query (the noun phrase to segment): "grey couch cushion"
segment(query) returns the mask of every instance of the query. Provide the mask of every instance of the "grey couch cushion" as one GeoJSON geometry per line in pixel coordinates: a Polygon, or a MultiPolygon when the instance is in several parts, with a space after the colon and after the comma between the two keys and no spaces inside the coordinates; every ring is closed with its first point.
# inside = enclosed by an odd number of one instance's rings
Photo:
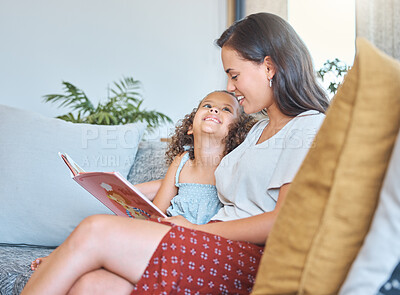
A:
{"type": "Polygon", "coordinates": [[[134,184],[141,183],[153,180],[164,178],[168,167],[165,162],[165,152],[167,147],[167,143],[158,141],[141,141],[139,145],[138,151],[136,155],[135,161],[131,168],[127,178],[130,182],[134,184]]]}
{"type": "Polygon", "coordinates": [[[30,264],[36,258],[49,255],[54,248],[27,246],[8,246],[0,243],[0,294],[5,295],[20,294],[24,286],[31,275],[30,264]]]}

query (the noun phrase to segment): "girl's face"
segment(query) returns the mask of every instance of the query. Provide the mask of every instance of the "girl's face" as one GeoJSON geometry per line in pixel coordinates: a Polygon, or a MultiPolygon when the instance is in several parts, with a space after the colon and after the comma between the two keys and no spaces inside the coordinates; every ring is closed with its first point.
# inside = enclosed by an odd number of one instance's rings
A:
{"type": "Polygon", "coordinates": [[[221,56],[224,69],[228,76],[227,90],[230,92],[235,92],[235,94],[239,99],[240,104],[243,106],[244,110],[247,114],[255,113],[270,107],[274,102],[272,88],[269,87],[269,78],[273,77],[267,62],[260,64],[244,59],[233,49],[229,47],[223,46],[221,52],[221,56]]]}
{"type": "Polygon", "coordinates": [[[234,122],[239,116],[239,104],[236,98],[227,93],[221,92],[213,92],[204,98],[200,103],[194,118],[192,128],[187,134],[197,134],[197,132],[212,134],[224,138],[228,133],[230,124],[234,122]]]}

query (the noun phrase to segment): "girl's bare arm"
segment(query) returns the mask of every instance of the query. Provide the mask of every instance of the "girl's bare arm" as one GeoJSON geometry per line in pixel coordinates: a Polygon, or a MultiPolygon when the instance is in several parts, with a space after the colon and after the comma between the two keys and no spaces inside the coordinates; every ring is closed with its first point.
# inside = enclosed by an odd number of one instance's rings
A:
{"type": "Polygon", "coordinates": [[[135,187],[139,189],[149,200],[153,201],[162,184],[163,180],[164,179],[158,179],[160,180],[155,180],[138,184],[135,185],[135,187]]]}
{"type": "Polygon", "coordinates": [[[170,204],[173,197],[176,196],[178,190],[175,184],[175,177],[179,164],[181,161],[183,154],[176,156],[171,164],[168,169],[165,177],[153,201],[156,206],[165,213],[170,204]]]}

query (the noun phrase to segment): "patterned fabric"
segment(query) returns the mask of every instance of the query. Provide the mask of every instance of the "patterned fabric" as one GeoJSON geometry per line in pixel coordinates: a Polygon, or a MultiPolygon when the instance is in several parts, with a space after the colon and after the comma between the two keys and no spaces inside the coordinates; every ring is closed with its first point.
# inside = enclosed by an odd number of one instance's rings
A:
{"type": "Polygon", "coordinates": [[[219,236],[178,226],[172,226],[170,231],[165,235],[152,257],[146,270],[131,295],[144,293],[149,294],[249,294],[252,289],[261,256],[264,248],[247,242],[239,242],[226,239],[219,236]]]}
{"type": "Polygon", "coordinates": [[[23,288],[33,272],[30,269],[30,262],[37,258],[49,255],[54,249],[50,248],[27,246],[15,246],[0,244],[0,295],[7,295],[20,294],[23,288]]]}
{"type": "Polygon", "coordinates": [[[400,293],[400,263],[399,263],[394,270],[391,276],[387,282],[383,284],[377,295],[399,295],[400,293]]]}
{"type": "Polygon", "coordinates": [[[178,193],[171,201],[171,206],[167,208],[167,216],[174,216],[181,215],[191,222],[197,224],[207,224],[213,216],[217,213],[222,206],[222,204],[219,200],[217,190],[215,185],[194,183],[179,183],[179,176],[182,169],[185,164],[189,159],[189,153],[186,153],[182,158],[175,177],[175,185],[178,189],[178,193]]]}

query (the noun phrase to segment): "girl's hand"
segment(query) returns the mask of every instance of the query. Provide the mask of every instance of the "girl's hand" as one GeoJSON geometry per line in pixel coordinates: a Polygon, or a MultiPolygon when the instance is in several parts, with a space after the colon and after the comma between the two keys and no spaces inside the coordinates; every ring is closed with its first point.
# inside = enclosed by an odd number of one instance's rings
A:
{"type": "Polygon", "coordinates": [[[197,229],[197,225],[190,222],[187,219],[180,215],[177,216],[169,217],[161,219],[163,221],[164,221],[177,225],[192,229],[197,229]]]}
{"type": "Polygon", "coordinates": [[[39,263],[40,264],[47,258],[45,257],[42,257],[38,258],[33,261],[32,260],[31,266],[31,270],[35,271],[39,267],[39,263]]]}

